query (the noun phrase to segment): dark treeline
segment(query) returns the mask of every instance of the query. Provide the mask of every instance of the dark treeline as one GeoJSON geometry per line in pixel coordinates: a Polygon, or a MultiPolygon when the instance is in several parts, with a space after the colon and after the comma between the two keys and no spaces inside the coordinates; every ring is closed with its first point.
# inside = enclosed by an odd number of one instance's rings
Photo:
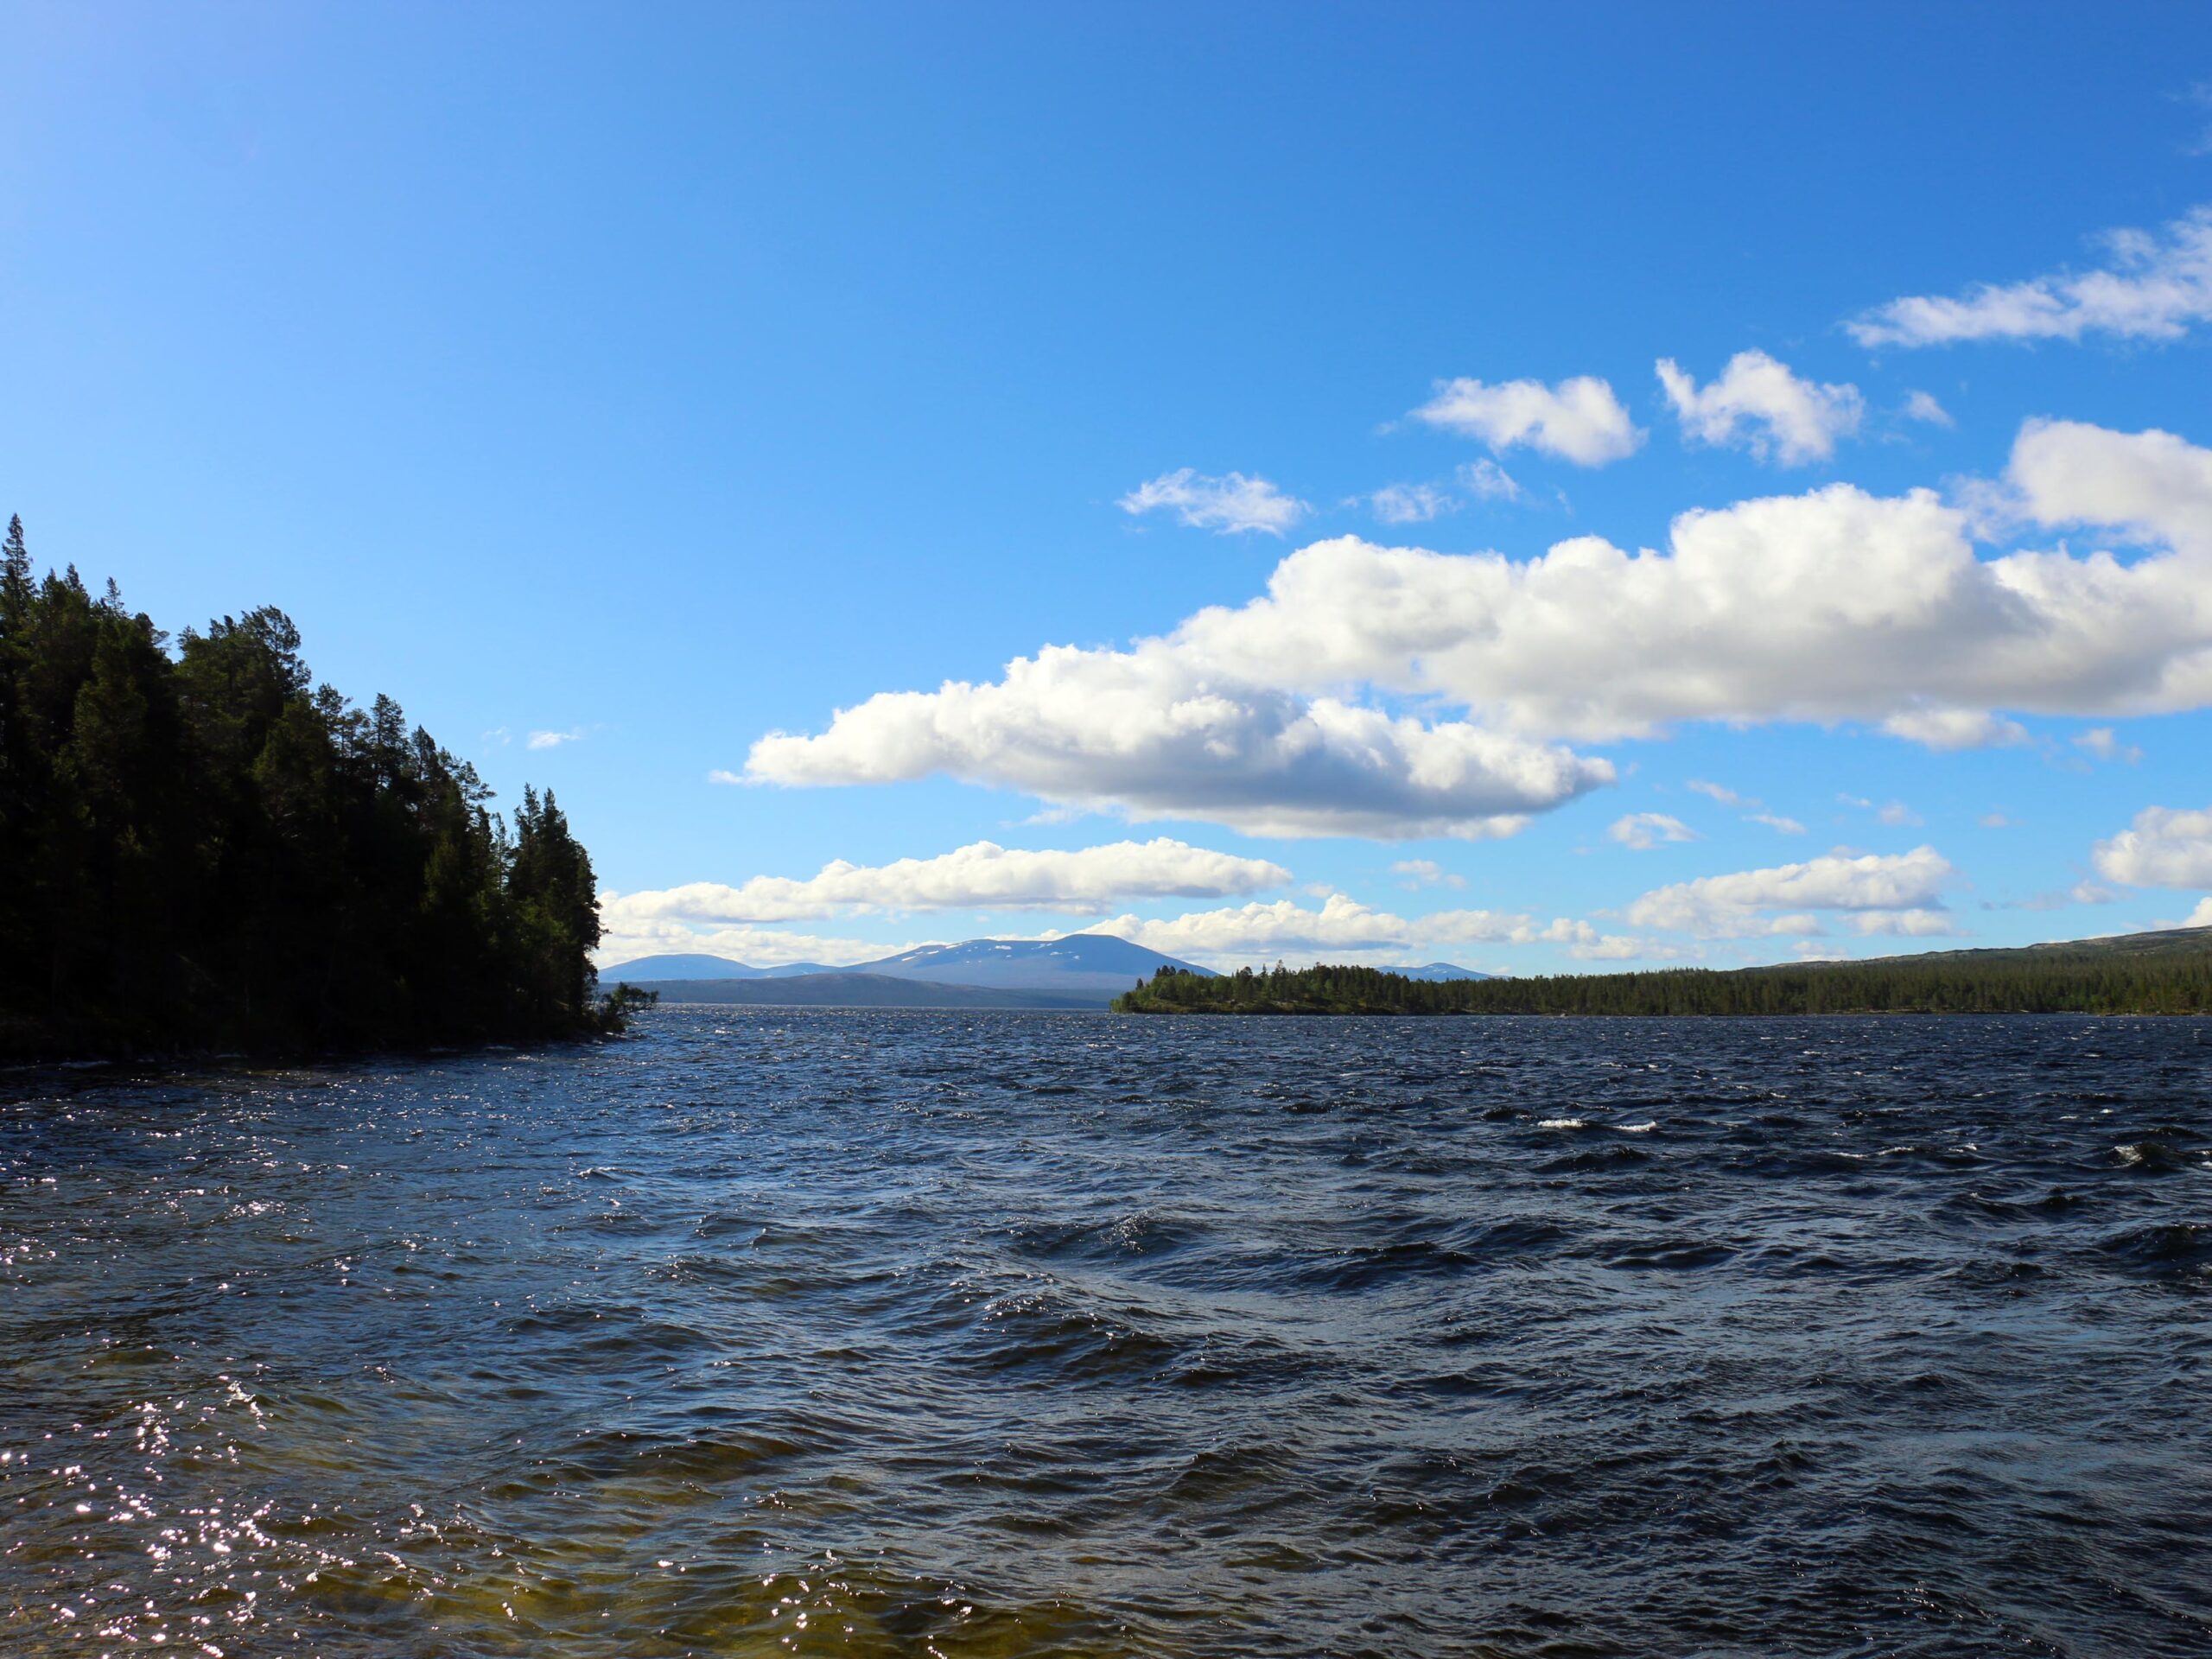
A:
{"type": "Polygon", "coordinates": [[[1321,966],[1202,977],[1166,969],[1114,1001],[1115,1010],[1129,1013],[1640,1015],[2043,1012],[2178,1014],[2212,1012],[2212,944],[2200,933],[2130,950],[2124,944],[1951,953],[1864,962],[1716,970],[1685,969],[1597,975],[1519,977],[1435,982],[1357,966],[1321,966]]]}
{"type": "Polygon", "coordinates": [[[146,615],[130,613],[112,582],[96,598],[73,569],[35,581],[18,519],[0,553],[0,1055],[18,1059],[201,1050],[294,1051],[565,1035],[620,1020],[596,1001],[588,953],[601,937],[592,868],[551,796],[526,791],[511,827],[490,812],[480,779],[381,696],[365,713],[311,679],[293,623],[269,607],[169,640],[146,615]]]}

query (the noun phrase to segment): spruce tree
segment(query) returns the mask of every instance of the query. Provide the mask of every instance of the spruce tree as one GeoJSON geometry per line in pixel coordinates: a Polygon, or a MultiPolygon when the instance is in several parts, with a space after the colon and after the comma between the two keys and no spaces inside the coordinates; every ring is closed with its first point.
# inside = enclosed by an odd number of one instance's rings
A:
{"type": "Polygon", "coordinates": [[[0,1058],[188,1048],[301,1048],[560,1036],[600,1027],[588,954],[601,937],[590,862],[554,800],[527,792],[512,840],[489,813],[490,789],[385,696],[366,714],[309,677],[296,626],[268,607],[183,633],[174,652],[148,617],[130,614],[112,582],[96,600],[73,570],[35,583],[18,522],[0,552],[0,1058]]]}

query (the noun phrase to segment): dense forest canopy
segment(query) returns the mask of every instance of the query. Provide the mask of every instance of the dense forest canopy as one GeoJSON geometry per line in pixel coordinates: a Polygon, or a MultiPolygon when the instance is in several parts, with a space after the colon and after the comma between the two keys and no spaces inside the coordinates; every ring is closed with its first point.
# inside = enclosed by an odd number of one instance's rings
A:
{"type": "Polygon", "coordinates": [[[2212,1013],[2212,932],[2194,931],[2069,945],[1938,953],[1859,962],[1713,970],[1697,969],[1428,982],[1370,968],[1335,965],[1199,977],[1165,969],[1115,1001],[1114,1009],[1128,1013],[1649,1015],[1872,1013],[2212,1013]]]}
{"type": "Polygon", "coordinates": [[[0,1057],[27,1058],[199,1049],[286,1050],[563,1035],[604,1024],[588,954],[601,937],[592,864],[551,796],[526,790],[512,826],[490,811],[481,779],[380,695],[366,712],[311,678],[295,625],[274,607],[222,619],[174,641],[125,604],[113,582],[94,597],[73,569],[35,581],[19,518],[9,525],[0,569],[0,1057]]]}

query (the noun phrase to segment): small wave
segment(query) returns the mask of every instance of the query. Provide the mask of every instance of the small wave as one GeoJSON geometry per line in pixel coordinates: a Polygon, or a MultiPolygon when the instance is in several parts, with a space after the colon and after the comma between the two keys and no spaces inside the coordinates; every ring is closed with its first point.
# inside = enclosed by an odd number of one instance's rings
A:
{"type": "Polygon", "coordinates": [[[1560,1117],[1540,1120],[1535,1127],[1545,1129],[1580,1129],[1588,1127],[1587,1121],[1579,1117],[1560,1117]]]}
{"type": "Polygon", "coordinates": [[[2212,1268],[2212,1224],[2177,1222],[2148,1224],[2115,1232],[2098,1241],[2094,1248],[2103,1254],[2147,1272],[2160,1274],[2178,1270],[2201,1272],[2212,1268]]]}
{"type": "Polygon", "coordinates": [[[1624,1269],[1686,1270],[1718,1265],[1733,1259],[1738,1252],[1732,1246],[1716,1239],[1658,1239],[1633,1245],[1611,1257],[1609,1266],[1624,1269]]]}
{"type": "Polygon", "coordinates": [[[1543,1161],[1536,1167],[1548,1173],[1618,1170],[1645,1166],[1654,1162],[1654,1154],[1636,1145],[1616,1140],[1593,1145],[1587,1141],[1580,1142],[1543,1161]]]}
{"type": "Polygon", "coordinates": [[[1639,1123],[1622,1124],[1614,1126],[1621,1134],[1637,1134],[1649,1133],[1656,1130],[1658,1126],[1656,1120],[1649,1120],[1639,1123]]]}
{"type": "Polygon", "coordinates": [[[2152,1172],[2165,1172],[2182,1168],[2191,1161],[2191,1153],[2166,1141],[2147,1138],[2143,1141],[2117,1145],[2113,1150],[2122,1166],[2152,1172]]]}

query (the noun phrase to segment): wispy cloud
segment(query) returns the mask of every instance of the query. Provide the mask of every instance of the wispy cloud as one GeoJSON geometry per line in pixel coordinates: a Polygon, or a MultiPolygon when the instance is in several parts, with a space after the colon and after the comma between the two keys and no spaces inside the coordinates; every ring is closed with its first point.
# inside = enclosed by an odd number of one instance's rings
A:
{"type": "Polygon", "coordinates": [[[1904,827],[1919,826],[1924,821],[1905,804],[1896,800],[1879,804],[1869,798],[1847,793],[1839,793],[1836,798],[1838,804],[1860,810],[1872,812],[1879,823],[1891,827],[1904,827]]]}
{"type": "Polygon", "coordinates": [[[2072,744],[2098,760],[2133,765],[2139,763],[2143,758],[2143,751],[2138,747],[2122,742],[2111,728],[2097,728],[2080,734],[2071,740],[2072,744]]]}
{"type": "Polygon", "coordinates": [[[587,735],[587,728],[577,728],[566,730],[533,730],[528,735],[526,746],[530,750],[539,751],[554,749],[567,744],[581,741],[587,735]]]}
{"type": "Polygon", "coordinates": [[[1764,803],[1757,798],[1745,796],[1731,788],[1705,779],[1691,779],[1684,785],[1687,789],[1707,797],[1722,805],[1739,810],[1744,822],[1757,823],[1786,835],[1801,835],[1806,833],[1806,826],[1796,819],[1764,810],[1764,803]]]}
{"type": "Polygon", "coordinates": [[[1448,492],[1427,484],[1392,484],[1375,491],[1369,501],[1376,518],[1386,524],[1398,525],[1427,522],[1458,510],[1461,503],[1448,492]]]}
{"type": "Polygon", "coordinates": [[[2199,207],[2155,232],[2133,228],[2110,232],[2102,238],[2105,262],[2085,271],[2054,273],[2004,284],[1980,283],[1956,296],[1913,296],[1893,300],[1846,322],[1847,329],[1862,346],[1915,347],[1977,340],[2079,340],[2087,334],[2103,334],[2127,339],[2174,340],[2212,316],[2212,207],[2199,207]]]}
{"type": "Polygon", "coordinates": [[[1916,390],[1909,393],[1902,410],[1905,419],[1948,429],[1955,428],[1955,420],[1933,395],[1924,391],[1916,390]]]}
{"type": "MultiPolygon", "coordinates": [[[[1522,497],[1519,484],[1493,459],[1481,458],[1455,468],[1452,486],[1432,482],[1389,484],[1363,499],[1377,520],[1394,526],[1426,523],[1460,511],[1467,503],[1459,490],[1479,501],[1516,501],[1522,497]]],[[[1346,505],[1356,505],[1363,499],[1354,497],[1346,505]]]]}
{"type": "MultiPolygon", "coordinates": [[[[2178,96],[2178,100],[2203,111],[2212,112],[2212,81],[2195,83],[2178,96]]],[[[2192,141],[2184,145],[2183,153],[2191,156],[2212,156],[2212,120],[2207,120],[2192,141]]]]}
{"type": "Polygon", "coordinates": [[[1687,842],[1700,838],[1678,818],[1664,814],[1648,811],[1623,816],[1611,825],[1606,833],[1611,840],[1632,850],[1650,850],[1661,842],[1687,842]]]}
{"type": "Polygon", "coordinates": [[[1203,475],[1185,467],[1147,481],[1119,499],[1117,505],[1134,516],[1160,511],[1171,512],[1181,524],[1224,534],[1251,531],[1282,536],[1312,512],[1308,504],[1287,493],[1264,478],[1232,472],[1218,476],[1203,475]]]}
{"type": "Polygon", "coordinates": [[[1520,499],[1522,493],[1517,481],[1496,461],[1487,458],[1478,458],[1459,467],[1454,474],[1459,483],[1479,499],[1514,501],[1520,499]]]}
{"type": "Polygon", "coordinates": [[[1400,884],[1410,892],[1426,887],[1440,885],[1463,889],[1466,884],[1464,875],[1446,872],[1434,861],[1423,859],[1396,861],[1389,867],[1393,874],[1403,878],[1400,884]]]}
{"type": "Polygon", "coordinates": [[[2117,902],[2121,895],[2111,888],[2085,879],[2066,889],[2037,893],[2027,899],[1984,906],[1992,909],[2013,909],[2039,912],[2080,906],[2101,906],[2117,902]]]}

